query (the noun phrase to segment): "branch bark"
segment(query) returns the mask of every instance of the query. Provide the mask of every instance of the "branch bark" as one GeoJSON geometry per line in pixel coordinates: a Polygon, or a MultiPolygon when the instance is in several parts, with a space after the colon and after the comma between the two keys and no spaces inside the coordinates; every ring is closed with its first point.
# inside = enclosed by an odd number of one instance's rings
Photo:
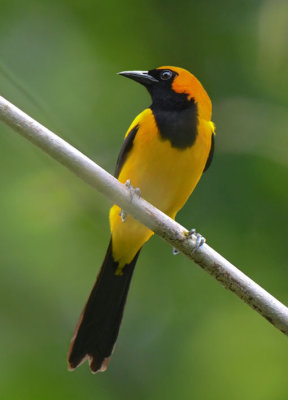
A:
{"type": "Polygon", "coordinates": [[[53,133],[2,97],[0,95],[0,119],[35,145],[39,147],[101,193],[152,230],[178,250],[183,253],[216,279],[227,289],[229,289],[283,333],[288,335],[288,308],[234,266],[209,246],[205,244],[196,250],[196,236],[187,239],[185,235],[188,230],[151,205],[142,198],[132,196],[128,188],[75,148],[53,133]]]}

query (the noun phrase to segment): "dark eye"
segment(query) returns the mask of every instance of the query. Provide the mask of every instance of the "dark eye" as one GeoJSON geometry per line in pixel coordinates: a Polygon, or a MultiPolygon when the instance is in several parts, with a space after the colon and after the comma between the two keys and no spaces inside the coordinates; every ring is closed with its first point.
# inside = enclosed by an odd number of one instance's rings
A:
{"type": "Polygon", "coordinates": [[[160,78],[163,80],[167,80],[171,78],[173,74],[172,75],[172,71],[168,70],[163,70],[160,74],[160,78]]]}

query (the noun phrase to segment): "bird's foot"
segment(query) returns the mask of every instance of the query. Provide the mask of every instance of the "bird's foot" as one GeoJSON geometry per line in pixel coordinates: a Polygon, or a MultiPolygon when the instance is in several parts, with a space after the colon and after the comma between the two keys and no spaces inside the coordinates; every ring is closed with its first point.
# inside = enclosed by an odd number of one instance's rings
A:
{"type": "Polygon", "coordinates": [[[134,188],[131,184],[131,182],[129,178],[125,183],[125,186],[129,189],[131,198],[131,201],[135,195],[139,198],[141,197],[141,193],[140,188],[134,188]]]}
{"type": "MultiPolygon", "coordinates": [[[[134,188],[131,184],[131,182],[129,178],[125,183],[125,186],[129,189],[131,201],[133,199],[135,195],[139,198],[141,197],[141,193],[140,188],[134,188]]],[[[122,222],[125,222],[127,218],[127,212],[124,210],[122,208],[119,214],[121,218],[122,222]]]]}
{"type": "Polygon", "coordinates": [[[187,239],[195,239],[196,241],[193,251],[194,252],[198,250],[205,242],[206,244],[206,239],[199,233],[196,232],[196,229],[192,229],[185,234],[185,235],[187,239]]]}

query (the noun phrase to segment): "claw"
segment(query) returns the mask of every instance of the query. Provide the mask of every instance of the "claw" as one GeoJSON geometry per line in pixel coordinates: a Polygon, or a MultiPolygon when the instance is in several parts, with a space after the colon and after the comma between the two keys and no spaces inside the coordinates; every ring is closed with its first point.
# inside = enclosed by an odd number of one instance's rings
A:
{"type": "Polygon", "coordinates": [[[135,193],[138,197],[139,199],[141,196],[141,192],[140,188],[135,188],[135,193]]]}
{"type": "Polygon", "coordinates": [[[119,214],[123,223],[125,222],[127,217],[127,214],[122,208],[119,214]]]}
{"type": "Polygon", "coordinates": [[[201,234],[197,233],[196,236],[197,240],[196,238],[196,244],[195,249],[194,251],[198,250],[206,241],[206,240],[201,234]]]}
{"type": "Polygon", "coordinates": [[[181,252],[180,251],[173,247],[172,252],[173,255],[177,255],[181,252]]]}
{"type": "Polygon", "coordinates": [[[194,228],[190,230],[187,235],[191,238],[193,235],[197,235],[196,228],[195,230],[194,228]]]}
{"type": "Polygon", "coordinates": [[[131,181],[129,178],[125,183],[125,186],[129,189],[131,189],[132,188],[131,181]]]}

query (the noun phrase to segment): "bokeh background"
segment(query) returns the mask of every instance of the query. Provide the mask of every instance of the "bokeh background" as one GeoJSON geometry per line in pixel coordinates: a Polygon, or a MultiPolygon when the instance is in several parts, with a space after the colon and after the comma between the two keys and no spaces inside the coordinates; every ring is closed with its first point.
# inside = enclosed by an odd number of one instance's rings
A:
{"type": "MultiPolygon", "coordinates": [[[[213,102],[213,118],[217,127],[216,155],[211,166],[177,220],[187,227],[195,227],[207,238],[208,243],[282,301],[288,303],[288,113],[288,4],[286,0],[131,1],[53,0],[0,0],[0,80],[1,94],[56,132],[112,173],[125,131],[136,114],[149,104],[149,96],[139,85],[115,75],[119,70],[150,69],[163,64],[182,66],[192,71],[203,83],[213,102]]],[[[55,162],[2,124],[0,130],[0,392],[2,399],[150,399],[221,399],[286,400],[288,396],[288,339],[182,255],[174,257],[169,246],[156,236],[146,245],[138,262],[119,339],[107,372],[93,376],[86,364],[72,373],[66,370],[66,353],[74,327],[101,264],[109,239],[108,214],[109,202],[55,162]]]]}

